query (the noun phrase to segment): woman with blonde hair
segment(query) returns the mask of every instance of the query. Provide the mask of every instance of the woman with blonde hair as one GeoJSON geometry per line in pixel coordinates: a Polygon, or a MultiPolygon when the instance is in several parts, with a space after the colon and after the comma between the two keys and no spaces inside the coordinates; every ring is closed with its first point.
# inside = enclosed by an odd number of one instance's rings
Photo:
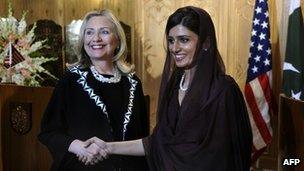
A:
{"type": "Polygon", "coordinates": [[[111,11],[107,10],[89,12],[84,18],[80,31],[79,48],[79,62],[69,68],[65,75],[58,83],[41,122],[41,132],[38,137],[41,142],[47,146],[54,159],[52,170],[93,170],[104,170],[111,171],[117,170],[126,171],[147,170],[145,159],[141,157],[111,156],[107,158],[100,157],[105,155],[105,151],[100,148],[91,141],[86,141],[94,137],[109,141],[122,141],[136,139],[148,135],[148,130],[146,110],[144,97],[140,80],[133,72],[133,66],[126,63],[125,60],[127,50],[125,34],[121,25],[111,11]]]}

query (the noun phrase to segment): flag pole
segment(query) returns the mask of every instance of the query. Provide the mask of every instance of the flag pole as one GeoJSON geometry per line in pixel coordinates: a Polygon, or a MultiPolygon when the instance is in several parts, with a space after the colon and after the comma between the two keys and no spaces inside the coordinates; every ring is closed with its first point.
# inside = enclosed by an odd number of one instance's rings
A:
{"type": "Polygon", "coordinates": [[[9,65],[11,69],[12,61],[12,43],[10,40],[9,45],[9,65]]]}

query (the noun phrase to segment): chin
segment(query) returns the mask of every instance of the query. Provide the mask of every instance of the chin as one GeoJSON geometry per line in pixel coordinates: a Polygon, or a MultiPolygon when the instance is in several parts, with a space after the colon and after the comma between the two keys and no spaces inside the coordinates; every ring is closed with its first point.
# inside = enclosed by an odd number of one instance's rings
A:
{"type": "Polygon", "coordinates": [[[176,63],[176,66],[179,68],[183,68],[188,66],[188,64],[182,63],[176,63]]]}
{"type": "Polygon", "coordinates": [[[90,58],[96,58],[94,59],[100,58],[104,55],[102,54],[92,54],[91,53],[90,58]]]}

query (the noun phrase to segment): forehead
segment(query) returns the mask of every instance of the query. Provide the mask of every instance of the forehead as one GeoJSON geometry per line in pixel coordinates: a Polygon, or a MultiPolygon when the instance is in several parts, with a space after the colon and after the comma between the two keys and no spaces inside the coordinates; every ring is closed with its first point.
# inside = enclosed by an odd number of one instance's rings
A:
{"type": "Polygon", "coordinates": [[[190,36],[197,36],[197,34],[193,32],[186,27],[180,24],[178,25],[177,25],[173,27],[169,30],[169,36],[174,36],[172,37],[177,36],[185,35],[190,36]]]}
{"type": "Polygon", "coordinates": [[[113,26],[113,24],[107,17],[103,16],[95,16],[91,18],[90,18],[87,23],[86,26],[86,28],[103,27],[107,27],[112,28],[113,26]]]}

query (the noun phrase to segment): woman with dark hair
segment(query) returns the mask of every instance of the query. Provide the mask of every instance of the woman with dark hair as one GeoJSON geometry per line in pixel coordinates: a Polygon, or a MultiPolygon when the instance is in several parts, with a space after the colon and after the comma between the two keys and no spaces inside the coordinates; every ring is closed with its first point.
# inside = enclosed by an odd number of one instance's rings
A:
{"type": "Polygon", "coordinates": [[[167,54],[162,79],[159,97],[158,112],[158,122],[151,136],[138,140],[123,142],[105,142],[96,138],[92,140],[108,154],[141,155],[146,155],[150,169],[154,171],[199,171],[203,170],[210,171],[248,171],[250,167],[250,161],[252,142],[252,134],[248,115],[241,91],[233,78],[225,74],[225,68],[217,47],[215,31],[213,23],[208,13],[202,9],[189,6],[178,9],[169,18],[165,30],[167,41],[167,54]]]}
{"type": "Polygon", "coordinates": [[[89,12],[84,18],[80,31],[79,48],[79,55],[80,61],[75,65],[70,67],[63,78],[59,82],[54,90],[53,95],[44,114],[41,124],[41,132],[38,137],[41,142],[47,146],[54,160],[52,166],[52,170],[72,171],[98,171],[102,170],[111,171],[138,171],[147,170],[147,164],[144,157],[124,156],[111,156],[102,162],[97,162],[104,159],[101,157],[107,154],[95,144],[87,140],[93,137],[97,137],[109,141],[121,141],[137,139],[148,135],[147,117],[144,97],[140,80],[133,72],[133,67],[124,62],[127,50],[125,34],[122,27],[116,17],[108,10],[102,10],[89,12]]]}

